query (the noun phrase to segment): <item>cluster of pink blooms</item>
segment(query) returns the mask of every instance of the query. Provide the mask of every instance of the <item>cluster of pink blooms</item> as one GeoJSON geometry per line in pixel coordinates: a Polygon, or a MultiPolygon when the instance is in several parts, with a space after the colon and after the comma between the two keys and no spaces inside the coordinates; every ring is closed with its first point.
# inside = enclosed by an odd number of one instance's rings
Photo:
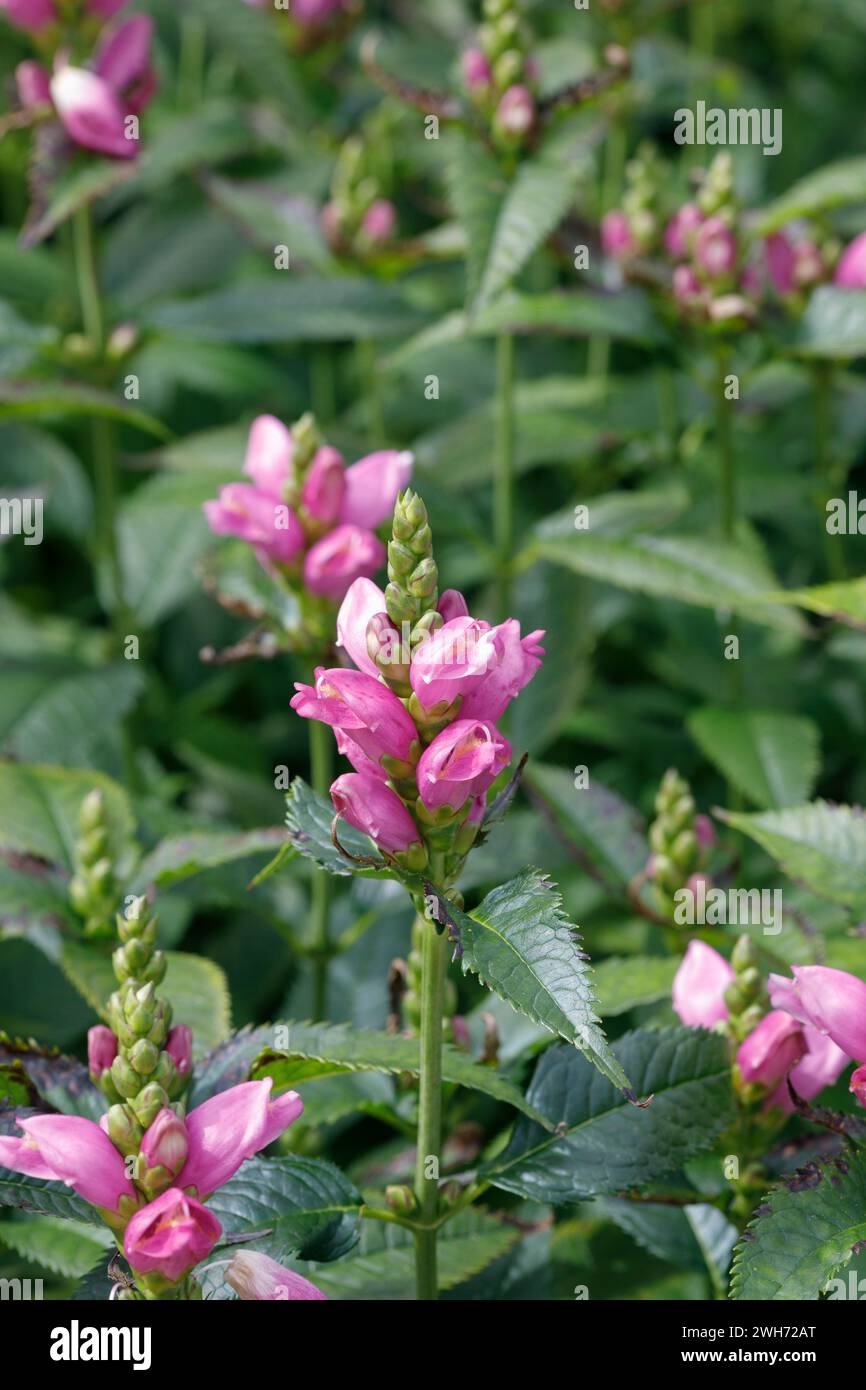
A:
{"type": "MultiPolygon", "coordinates": [[[[13,1171],[65,1184],[96,1208],[114,1231],[132,1270],[141,1275],[157,1274],[174,1283],[210,1253],[223,1232],[219,1220],[203,1203],[235,1175],[242,1164],[280,1136],[303,1112],[302,1100],[293,1090],[271,1100],[271,1079],[242,1083],[209,1098],[183,1118],[182,1107],[161,1109],[144,1134],[134,1169],[135,1177],[108,1134],[106,1117],[98,1124],[84,1117],[52,1114],[34,1115],[18,1120],[24,1138],[0,1136],[0,1163],[13,1171]],[[136,1181],[140,1167],[143,1175],[159,1168],[167,1185],[155,1198],[136,1181]]],[[[118,1050],[116,1036],[103,1024],[88,1031],[89,1072],[95,1081],[112,1066],[118,1050]]],[[[188,1027],[180,1024],[172,1029],[166,1045],[181,1075],[189,1074],[192,1063],[192,1035],[188,1027]]],[[[323,1298],[322,1294],[300,1276],[277,1265],[283,1286],[296,1291],[284,1294],[245,1292],[244,1297],[323,1298]]],[[[247,1252],[246,1259],[255,1263],[266,1258],[247,1252]]],[[[267,1265],[257,1269],[258,1279],[267,1276],[267,1265]]]]}
{"type": "Polygon", "coordinates": [[[386,683],[371,652],[397,651],[402,640],[387,613],[385,595],[373,582],[361,579],[351,586],[338,616],[338,639],[357,669],[317,669],[314,686],[299,684],[291,706],[301,715],[332,726],[338,747],[356,770],[338,777],[330,790],[336,812],[351,825],[369,835],[387,856],[406,855],[409,866],[418,870],[428,861],[424,836],[428,827],[452,824],[466,830],[459,852],[467,851],[484,815],[487,790],[511,760],[511,746],[495,726],[510,702],[524,688],[541,664],[540,630],[521,638],[519,623],[512,618],[495,627],[469,616],[464,596],[453,590],[441,594],[430,634],[409,653],[403,672],[409,694],[402,698],[386,683]],[[431,738],[430,720],[438,731],[431,738]]]}
{"type": "MultiPolygon", "coordinates": [[[[139,150],[137,118],[156,90],[156,79],[151,57],[153,22],[148,16],[137,15],[109,24],[101,31],[91,58],[86,67],[72,64],[64,50],[57,50],[52,71],[33,59],[22,62],[16,70],[17,91],[22,108],[36,119],[54,113],[70,140],[79,147],[120,159],[133,159],[139,150]]],[[[37,34],[57,21],[53,0],[0,0],[11,20],[37,34]]],[[[87,0],[83,11],[98,19],[108,19],[120,9],[124,0],[87,0]]]]}
{"type": "MultiPolygon", "coordinates": [[[[835,1082],[852,1059],[860,1063],[851,1076],[850,1089],[860,1104],[866,1105],[866,984],[847,972],[823,966],[793,966],[793,979],[777,975],[769,976],[769,993],[773,1008],[739,1046],[736,1061],[744,1082],[762,1086],[768,1092],[767,1105],[793,1110],[787,1081],[804,1101],[812,1100],[827,1086],[835,1082]]],[[[724,994],[736,977],[730,964],[712,948],[695,938],[690,944],[674,979],[673,1006],[684,1025],[713,1028],[729,1018],[724,994]]]]}
{"type": "Polygon", "coordinates": [[[340,452],[325,444],[307,450],[299,446],[299,437],[272,415],[258,417],[251,428],[243,469],[252,482],[222,486],[218,498],[203,505],[210,528],[217,534],[235,536],[253,545],[263,567],[300,578],[307,591],[338,604],[356,578],[373,575],[384,563],[385,549],[373,530],[390,514],[397,496],[411,475],[413,455],[395,450],[376,451],[347,468],[340,452]]]}
{"type": "Polygon", "coordinates": [[[524,27],[518,0],[483,0],[484,21],[478,33],[476,45],[463,52],[461,63],[463,83],[471,101],[484,115],[495,141],[507,149],[514,149],[524,144],[535,128],[537,117],[535,90],[537,82],[537,66],[527,50],[529,39],[524,27]]]}
{"type": "Polygon", "coordinates": [[[767,274],[777,294],[783,298],[811,288],[821,283],[832,283],[840,288],[855,289],[866,289],[866,233],[861,233],[847,247],[837,259],[833,247],[829,249],[807,230],[796,228],[785,228],[768,236],[764,246],[767,274]]]}

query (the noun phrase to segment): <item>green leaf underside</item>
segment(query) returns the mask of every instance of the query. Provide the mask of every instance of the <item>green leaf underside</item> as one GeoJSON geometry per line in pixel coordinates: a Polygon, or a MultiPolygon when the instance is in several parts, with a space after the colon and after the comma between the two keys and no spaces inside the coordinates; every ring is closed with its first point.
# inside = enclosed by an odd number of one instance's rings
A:
{"type": "Polygon", "coordinates": [[[805,805],[757,813],[720,812],[722,819],[757,842],[787,874],[817,894],[861,914],[866,912],[866,814],[858,807],[831,804],[820,800],[805,805]]]}
{"type": "MultiPolygon", "coordinates": [[[[251,1073],[255,1080],[269,1075],[273,1078],[275,1093],[321,1078],[352,1072],[370,1071],[391,1074],[407,1073],[417,1077],[420,1073],[420,1045],[417,1039],[340,1025],[289,1022],[276,1027],[289,1029],[287,1048],[266,1048],[254,1062],[251,1073]]],[[[508,1104],[542,1124],[546,1123],[544,1114],[530,1105],[516,1086],[495,1069],[475,1063],[465,1054],[447,1044],[443,1049],[443,1078],[446,1082],[466,1087],[508,1104]]]]}
{"type": "Polygon", "coordinates": [[[542,1054],[527,1097],[563,1130],[561,1137],[552,1136],[523,1119],[518,1120],[508,1148],[480,1171],[491,1184],[534,1201],[568,1203],[580,1198],[641,1188],[679,1170],[684,1160],[712,1143],[732,1120],[730,1065],[725,1040],[698,1028],[639,1029],[614,1042],[612,1049],[641,1095],[654,1098],[645,1108],[628,1105],[576,1051],[559,1045],[542,1054]]]}
{"type": "Polygon", "coordinates": [[[866,1153],[859,1151],[821,1163],[816,1162],[767,1195],[757,1211],[735,1253],[731,1287],[732,1297],[739,1300],[817,1300],[830,1279],[841,1273],[852,1256],[854,1246],[866,1239],[866,1153]]]}
{"type": "Polygon", "coordinates": [[[241,833],[208,831],[170,837],[162,841],[140,864],[130,891],[142,893],[150,884],[165,887],[210,869],[255,855],[271,854],[285,842],[285,831],[278,827],[266,827],[241,833]]]}
{"type": "Polygon", "coordinates": [[[342,876],[355,874],[367,877],[390,877],[390,871],[379,857],[372,840],[342,820],[338,823],[337,832],[340,842],[349,854],[358,858],[377,861],[382,864],[382,868],[354,863],[341,854],[332,841],[331,826],[334,816],[333,806],[311,790],[302,778],[295,778],[286,797],[286,823],[291,844],[299,852],[330,872],[342,876]]]}
{"type": "Polygon", "coordinates": [[[560,894],[536,869],[531,869],[492,891],[470,915],[447,905],[459,935],[462,968],[477,974],[480,980],[518,1011],[580,1048],[612,1085],[624,1091],[631,1091],[630,1080],[608,1046],[597,1016],[590,968],[580,947],[578,932],[565,915],[560,894]]]}

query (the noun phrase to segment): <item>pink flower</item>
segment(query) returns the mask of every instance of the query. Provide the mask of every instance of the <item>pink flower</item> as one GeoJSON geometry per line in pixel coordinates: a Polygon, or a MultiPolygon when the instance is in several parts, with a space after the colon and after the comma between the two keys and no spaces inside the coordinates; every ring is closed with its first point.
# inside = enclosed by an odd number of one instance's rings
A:
{"type": "Polygon", "coordinates": [[[107,81],[86,69],[64,65],[56,71],[50,81],[51,96],[58,115],[70,138],[82,147],[119,158],[135,158],[137,151],[137,140],[127,137],[124,111],[116,93],[107,81]]]}
{"type": "Polygon", "coordinates": [[[279,501],[285,500],[285,489],[292,477],[293,440],[289,430],[273,415],[261,415],[254,421],[249,434],[246,453],[242,471],[252,479],[259,491],[279,501]]]}
{"type": "Polygon", "coordinates": [[[695,203],[686,203],[678,209],[668,224],[664,234],[664,245],[671,255],[679,258],[688,255],[694,234],[703,222],[703,215],[695,203]]]}
{"type": "Polygon", "coordinates": [[[486,90],[492,81],[492,71],[488,60],[484,52],[479,48],[470,48],[463,53],[461,60],[461,66],[464,83],[470,92],[475,93],[486,90]]]}
{"type": "Polygon", "coordinates": [[[173,1187],[137,1212],[130,1221],[124,1236],[124,1253],[132,1269],[142,1274],[158,1273],[173,1283],[210,1253],[222,1233],[222,1228],[216,1217],[197,1201],[173,1187]]]}
{"type": "Polygon", "coordinates": [[[337,527],[314,544],[305,557],[304,566],[304,581],[308,589],[335,602],[342,600],[351,584],[358,578],[369,574],[381,567],[385,559],[385,547],[372,532],[353,524],[344,524],[337,527]]]}
{"type": "Polygon", "coordinates": [[[468,616],[468,606],[462,593],[456,590],[446,590],[440,596],[438,603],[438,611],[446,623],[456,618],[468,616]]]}
{"type": "Polygon", "coordinates": [[[850,1092],[854,1095],[860,1105],[866,1106],[866,1065],[860,1065],[852,1074],[849,1087],[850,1092]]]}
{"type": "Polygon", "coordinates": [[[414,650],[409,674],[412,688],[422,706],[428,710],[444,701],[449,706],[458,695],[466,695],[481,682],[487,683],[487,672],[498,663],[499,657],[494,634],[489,625],[466,616],[453,619],[431,634],[414,650]]]}
{"type": "Polygon", "coordinates": [[[672,286],[675,299],[687,306],[699,301],[703,295],[703,289],[693,270],[688,265],[680,265],[674,269],[672,279],[672,286]]]}
{"type": "Polygon", "coordinates": [[[283,503],[279,503],[250,484],[233,483],[220,488],[218,499],[204,502],[203,509],[211,529],[215,534],[235,536],[256,546],[263,557],[276,564],[290,564],[304,545],[304,531],[294,512],[283,503]]]}
{"type": "Polygon", "coordinates": [[[731,230],[721,218],[715,216],[707,219],[697,230],[694,240],[694,258],[698,266],[709,277],[715,279],[729,274],[735,268],[737,257],[737,247],[735,238],[731,230]]]}
{"type": "Polygon", "coordinates": [[[317,719],[343,732],[378,766],[385,756],[409,765],[417,735],[414,722],[399,699],[389,688],[366,672],[352,670],[317,668],[314,688],[298,683],[291,705],[302,717],[317,719]]]}
{"type": "Polygon", "coordinates": [[[636,244],[632,236],[628,217],[622,210],[616,209],[609,212],[603,217],[601,225],[601,234],[602,248],[605,254],[617,259],[625,259],[636,251],[636,244]]]}
{"type": "Polygon", "coordinates": [[[787,1082],[791,1083],[798,1096],[807,1101],[814,1099],[826,1086],[833,1084],[849,1062],[849,1058],[829,1039],[807,1025],[803,1025],[801,1031],[806,1050],[801,1059],[792,1069],[789,1076],[767,1100],[767,1107],[778,1106],[791,1113],[794,1109],[787,1082]]]}
{"type": "Polygon", "coordinates": [[[346,490],[345,467],[342,455],[335,448],[324,446],[318,449],[304,480],[301,495],[301,505],[307,515],[315,521],[326,524],[333,524],[340,516],[346,490]]]}
{"type": "Polygon", "coordinates": [[[189,1149],[186,1161],[177,1178],[177,1187],[183,1189],[194,1188],[202,1200],[230,1179],[245,1160],[253,1156],[272,1142],[302,1113],[303,1105],[296,1092],[289,1091],[270,1101],[271,1077],[263,1080],[242,1083],[213,1096],[191,1111],[186,1122],[189,1149]]]}
{"type": "Polygon", "coordinates": [[[97,1080],[104,1072],[110,1068],[118,1052],[117,1038],[111,1029],[102,1024],[91,1027],[88,1031],[88,1065],[90,1076],[97,1080]]]}
{"type": "Polygon", "coordinates": [[[112,17],[126,2],[126,0],[88,0],[87,8],[90,13],[107,19],[112,17]]]}
{"type": "Polygon", "coordinates": [[[193,1056],[192,1039],[192,1030],[186,1025],[180,1024],[173,1026],[169,1033],[165,1049],[171,1056],[180,1075],[186,1074],[191,1070],[193,1056]]]}
{"type": "Polygon", "coordinates": [[[764,247],[768,275],[775,289],[782,295],[790,293],[794,289],[796,258],[793,244],[783,232],[776,232],[767,237],[764,247]]]}
{"type": "Polygon", "coordinates": [[[0,10],[5,12],[10,22],[20,28],[35,32],[56,20],[57,16],[52,0],[0,0],[0,10]]]}
{"type": "Polygon", "coordinates": [[[368,241],[375,245],[381,245],[388,242],[393,237],[396,225],[397,216],[395,206],[389,199],[376,199],[364,214],[361,223],[361,231],[368,241]]]}
{"type": "Polygon", "coordinates": [[[146,1132],[140,1146],[140,1152],[149,1168],[163,1167],[173,1180],[185,1165],[189,1150],[189,1141],[185,1123],[172,1109],[164,1108],[159,1112],[146,1132]]]}
{"type": "Polygon", "coordinates": [[[728,1011],[724,998],[726,988],[734,979],[734,969],[719,953],[695,937],[690,943],[674,978],[672,992],[672,1006],[682,1022],[687,1026],[711,1028],[727,1019],[728,1011]]]}
{"type": "Polygon", "coordinates": [[[796,1020],[782,1011],[774,1011],[766,1015],[740,1046],[737,1053],[737,1062],[745,1082],[759,1084],[770,1089],[783,1080],[804,1054],[806,1046],[802,1031],[796,1020]]]}
{"type": "Polygon", "coordinates": [[[529,133],[535,123],[535,102],[528,88],[520,84],[515,84],[507,89],[500,101],[494,117],[494,125],[503,134],[513,139],[521,138],[529,133]]]}
{"type": "Polygon", "coordinates": [[[281,1265],[266,1255],[252,1250],[239,1250],[233,1256],[225,1276],[226,1280],[242,1300],[274,1301],[325,1300],[326,1296],[313,1284],[297,1273],[281,1265]]]}
{"type": "Polygon", "coordinates": [[[406,807],[394,791],[378,777],[353,772],[339,776],[330,788],[331,799],[337,813],[351,825],[369,836],[383,850],[390,853],[404,852],[413,844],[420,842],[420,833],[406,807]]]}
{"type": "Polygon", "coordinates": [[[393,450],[382,450],[366,456],[346,470],[346,492],[340,520],[371,531],[392,513],[398,494],[405,489],[411,476],[414,459],[412,453],[393,450]]]}
{"type": "Polygon", "coordinates": [[[156,76],[151,61],[151,47],[154,22],[147,16],[135,15],[122,23],[106,28],[101,36],[94,60],[94,71],[121,97],[126,113],[137,113],[147,104],[156,89],[156,76]]]}
{"type": "Polygon", "coordinates": [[[715,842],[716,837],[713,823],[709,816],[702,814],[695,815],[694,828],[699,847],[703,849],[711,848],[715,842]]]}
{"type": "Polygon", "coordinates": [[[848,246],[843,253],[836,268],[834,279],[835,284],[842,287],[854,289],[861,289],[866,288],[866,232],[858,235],[848,246]]]}
{"type": "Polygon", "coordinates": [[[24,1138],[0,1136],[0,1163],[16,1172],[63,1182],[91,1205],[117,1212],[122,1196],[134,1198],[135,1190],[129,1178],[121,1155],[99,1125],[83,1117],[63,1115],[39,1115],[17,1121],[25,1134],[24,1138]]]}
{"type": "Polygon", "coordinates": [[[375,616],[386,611],[385,597],[383,592],[370,578],[362,577],[355,580],[346,593],[337,617],[337,645],[342,646],[358,669],[374,677],[378,677],[378,668],[368,654],[366,634],[370,620],[375,616]]]}
{"type": "Polygon", "coordinates": [[[457,813],[469,799],[473,799],[484,793],[511,759],[511,747],[492,723],[468,718],[457,720],[439,733],[420,758],[417,769],[417,779],[420,799],[430,811],[446,805],[457,813]]]}
{"type": "Polygon", "coordinates": [[[294,18],[299,24],[313,26],[320,25],[326,22],[342,8],[343,0],[292,0],[291,12],[294,18]]]}
{"type": "Polygon", "coordinates": [[[772,1004],[831,1039],[845,1054],[858,1060],[866,1059],[866,982],[846,972],[823,966],[793,966],[794,980],[777,975],[770,975],[768,985],[772,1004]]]}
{"type": "Polygon", "coordinates": [[[50,75],[38,62],[28,60],[19,64],[15,70],[16,88],[21,106],[26,109],[51,103],[50,75]]]}
{"type": "Polygon", "coordinates": [[[495,722],[499,719],[509,704],[531,680],[539,668],[545,651],[540,644],[545,632],[537,629],[521,639],[519,622],[515,619],[510,619],[491,629],[489,634],[497,654],[497,661],[481,681],[473,686],[464,697],[460,709],[461,717],[495,722]]]}

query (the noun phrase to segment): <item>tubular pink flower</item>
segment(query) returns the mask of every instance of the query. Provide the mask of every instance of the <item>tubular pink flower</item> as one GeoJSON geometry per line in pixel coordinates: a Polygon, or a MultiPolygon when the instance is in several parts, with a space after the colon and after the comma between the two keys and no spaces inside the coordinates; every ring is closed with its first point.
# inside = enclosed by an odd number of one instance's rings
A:
{"type": "Polygon", "coordinates": [[[291,11],[293,17],[298,24],[313,26],[324,24],[342,8],[343,0],[293,0],[291,11]]]}
{"type": "Polygon", "coordinates": [[[381,850],[391,853],[401,853],[421,840],[419,830],[404,804],[393,790],[377,777],[354,772],[338,777],[329,790],[336,813],[354,827],[371,837],[381,850]]]}
{"type": "Polygon", "coordinates": [[[737,1053],[737,1062],[745,1082],[759,1084],[771,1089],[784,1079],[805,1053],[806,1045],[802,1030],[796,1021],[783,1011],[776,1010],[766,1015],[740,1046],[737,1053]]]}
{"type": "Polygon", "coordinates": [[[302,1113],[303,1105],[296,1092],[290,1091],[270,1101],[271,1077],[260,1081],[246,1082],[214,1095],[190,1112],[186,1122],[189,1150],[187,1159],[177,1178],[177,1188],[194,1188],[202,1200],[227,1182],[244,1162],[272,1142],[302,1113]]]}
{"type": "Polygon", "coordinates": [[[335,728],[334,731],[338,752],[350,762],[356,771],[364,775],[383,781],[387,780],[387,775],[383,768],[366,754],[361,747],[339,728],[335,728]]]}
{"type": "Polygon", "coordinates": [[[856,237],[848,246],[843,253],[837,265],[834,277],[834,283],[838,286],[854,289],[861,289],[866,288],[866,231],[856,237]]]}
{"type": "Polygon", "coordinates": [[[465,696],[482,682],[492,678],[487,674],[498,665],[500,658],[494,633],[487,624],[466,616],[453,619],[429,635],[414,651],[410,669],[410,680],[413,690],[424,708],[429,709],[443,701],[449,704],[459,695],[465,696]]]}
{"type": "Polygon", "coordinates": [[[737,256],[737,247],[735,238],[731,230],[720,217],[710,217],[697,229],[694,239],[694,258],[696,263],[707,276],[714,279],[728,274],[735,268],[737,256]]]}
{"type": "Polygon", "coordinates": [[[133,159],[137,153],[137,141],[126,137],[125,114],[116,93],[108,83],[94,73],[82,68],[64,66],[54,73],[50,83],[51,96],[58,115],[70,138],[79,146],[119,158],[133,159]]]}
{"type": "Polygon", "coordinates": [[[361,231],[369,242],[375,245],[381,245],[390,241],[394,234],[397,220],[396,208],[389,199],[379,199],[374,201],[364,214],[361,223],[361,231]]]}
{"type": "Polygon", "coordinates": [[[369,578],[362,577],[355,580],[346,593],[337,617],[337,645],[344,648],[357,668],[374,677],[378,676],[378,669],[368,653],[366,635],[369,622],[377,614],[386,612],[385,596],[382,590],[369,578]]]}
{"type": "Polygon", "coordinates": [[[848,1056],[860,1061],[866,1058],[866,982],[846,972],[823,966],[793,966],[794,980],[771,974],[768,982],[771,1001],[774,1007],[783,1010],[827,1036],[848,1056]]]}
{"type": "Polygon", "coordinates": [[[701,299],[703,295],[703,289],[693,270],[688,265],[680,265],[674,269],[672,279],[672,286],[675,299],[681,303],[688,306],[701,299]]]}
{"type": "Polygon", "coordinates": [[[446,623],[456,618],[468,616],[468,607],[465,597],[459,591],[451,589],[443,592],[440,596],[438,603],[438,611],[446,623]]]}
{"type": "Polygon", "coordinates": [[[690,942],[674,978],[672,990],[672,1002],[674,1010],[685,1026],[710,1028],[728,1018],[728,1010],[724,998],[725,989],[734,979],[733,967],[716,951],[696,938],[690,942]]]}
{"type": "Polygon", "coordinates": [[[242,472],[252,478],[258,490],[279,501],[284,501],[286,485],[291,481],[293,472],[292,462],[294,448],[291,434],[282,422],[272,415],[261,415],[251,425],[242,472]]]}
{"type": "Polygon", "coordinates": [[[342,521],[367,530],[373,530],[392,513],[398,494],[405,489],[411,476],[414,460],[412,453],[393,450],[381,450],[364,457],[346,470],[346,491],[341,514],[342,521]]]}
{"type": "Polygon", "coordinates": [[[151,61],[153,22],[149,16],[135,15],[124,21],[103,31],[94,57],[94,70],[121,98],[127,113],[140,111],[150,99],[156,88],[156,80],[151,61]]]}
{"type": "Polygon", "coordinates": [[[800,1061],[793,1067],[788,1078],[782,1082],[767,1102],[768,1107],[778,1106],[791,1113],[795,1110],[787,1084],[788,1079],[799,1097],[807,1101],[814,1099],[825,1087],[833,1084],[848,1064],[849,1058],[827,1037],[819,1033],[808,1025],[802,1025],[801,1030],[806,1049],[800,1061]]]}
{"type": "Polygon", "coordinates": [[[767,272],[771,282],[778,293],[784,295],[789,293],[793,290],[795,283],[796,254],[792,243],[784,232],[776,232],[767,237],[764,248],[767,272]]]}
{"type": "Polygon", "coordinates": [[[339,451],[329,446],[324,446],[318,449],[304,480],[301,495],[301,505],[305,513],[315,521],[329,525],[334,523],[340,515],[346,491],[345,466],[343,458],[339,451]]]}
{"type": "Polygon", "coordinates": [[[633,254],[636,249],[636,244],[632,236],[628,217],[621,209],[610,210],[603,218],[601,225],[601,240],[604,253],[616,259],[623,259],[633,254]]]}
{"type": "Polygon", "coordinates": [[[335,668],[317,668],[314,688],[297,682],[297,693],[291,700],[291,707],[303,717],[317,719],[332,726],[348,736],[377,766],[383,756],[409,763],[417,735],[415,724],[399,699],[388,687],[365,672],[335,668]]]}
{"type": "Polygon", "coordinates": [[[334,602],[340,602],[356,578],[370,575],[383,565],[385,558],[385,547],[373,533],[354,524],[341,524],[317,541],[307,553],[304,562],[304,582],[309,590],[334,602]]]}
{"type": "Polygon", "coordinates": [[[519,622],[515,619],[510,619],[491,629],[489,634],[497,654],[497,660],[481,681],[468,690],[463,699],[460,710],[461,717],[494,722],[500,718],[509,704],[529,682],[540,667],[544,651],[540,644],[545,632],[537,629],[521,639],[519,622]]]}
{"type": "Polygon", "coordinates": [[[38,106],[51,104],[50,76],[46,69],[37,62],[28,60],[21,63],[16,67],[15,74],[16,86],[19,102],[25,110],[38,106]]]}
{"type": "Polygon", "coordinates": [[[417,768],[417,779],[420,799],[430,811],[446,805],[456,812],[470,799],[475,799],[485,792],[511,759],[511,747],[492,723],[473,719],[459,719],[440,732],[422,755],[417,768]]]}
{"type": "Polygon", "coordinates": [[[83,1117],[63,1115],[38,1115],[17,1121],[25,1135],[24,1139],[0,1136],[0,1163],[15,1171],[63,1182],[90,1204],[117,1212],[122,1196],[134,1197],[135,1191],[126,1171],[121,1155],[99,1125],[83,1117]]]}
{"type": "Polygon", "coordinates": [[[519,138],[528,134],[535,123],[535,103],[532,95],[528,88],[521,84],[514,84],[506,90],[498,105],[493,122],[500,132],[511,138],[519,138]]]}
{"type": "Polygon", "coordinates": [[[111,1065],[118,1052],[117,1038],[111,1029],[101,1024],[91,1027],[88,1031],[88,1067],[91,1076],[98,1079],[111,1065]]]}
{"type": "Polygon", "coordinates": [[[289,565],[304,545],[304,531],[294,512],[283,503],[279,503],[250,484],[232,483],[221,488],[217,499],[205,502],[203,508],[211,530],[217,534],[235,536],[254,545],[270,562],[289,565]]]}
{"type": "Polygon", "coordinates": [[[178,1073],[183,1076],[191,1070],[193,1057],[193,1040],[192,1031],[187,1025],[177,1024],[170,1030],[166,1044],[166,1050],[174,1060],[178,1073]]]}
{"type": "Polygon", "coordinates": [[[233,1256],[225,1275],[226,1280],[242,1300],[273,1301],[302,1301],[325,1300],[326,1296],[316,1286],[299,1274],[279,1264],[268,1256],[254,1250],[239,1250],[233,1256]]]}
{"type": "Polygon", "coordinates": [[[850,1080],[849,1089],[861,1106],[866,1106],[866,1065],[862,1065],[857,1068],[853,1072],[850,1080]]]}
{"type": "Polygon", "coordinates": [[[686,203],[678,209],[667,225],[664,235],[664,245],[671,255],[680,258],[689,254],[694,234],[703,223],[703,215],[695,203],[686,203]]]}
{"type": "Polygon", "coordinates": [[[58,18],[52,0],[0,0],[0,10],[5,12],[10,22],[17,27],[35,32],[52,23],[58,18]]]}
{"type": "Polygon", "coordinates": [[[158,1273],[174,1283],[210,1253],[222,1233],[220,1222],[208,1209],[173,1186],[134,1214],[128,1225],[124,1237],[124,1253],[132,1269],[142,1274],[158,1273]]]}
{"type": "Polygon", "coordinates": [[[461,58],[461,68],[464,82],[466,87],[470,92],[475,93],[486,91],[491,84],[493,76],[490,64],[484,52],[476,47],[465,50],[461,58]]]}
{"type": "Polygon", "coordinates": [[[158,1114],[146,1132],[140,1146],[140,1153],[150,1169],[161,1165],[174,1179],[184,1166],[188,1156],[189,1142],[185,1123],[172,1109],[164,1108],[158,1114]]]}

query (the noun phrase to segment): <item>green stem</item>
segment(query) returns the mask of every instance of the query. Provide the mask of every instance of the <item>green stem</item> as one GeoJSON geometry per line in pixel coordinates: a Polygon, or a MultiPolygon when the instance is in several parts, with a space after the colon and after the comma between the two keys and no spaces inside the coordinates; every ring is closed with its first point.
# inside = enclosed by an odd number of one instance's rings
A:
{"type": "Polygon", "coordinates": [[[841,538],[828,532],[826,504],[829,496],[836,496],[844,481],[844,473],[835,464],[832,452],[832,408],[834,385],[834,369],[832,363],[817,363],[813,369],[814,417],[814,477],[815,503],[823,536],[823,544],[829,578],[834,581],[845,580],[847,572],[841,538]]]}
{"type": "MultiPolygon", "coordinates": [[[[330,878],[327,871],[314,868],[311,890],[313,961],[313,1019],[319,1021],[326,1017],[328,964],[331,951],[329,935],[330,878]]],[[[332,737],[330,727],[313,719],[308,724],[311,785],[315,792],[327,800],[332,776],[332,737]]]]}
{"type": "Polygon", "coordinates": [[[386,431],[383,406],[381,396],[375,343],[371,340],[359,339],[356,346],[358,377],[361,394],[366,403],[367,432],[370,447],[374,449],[382,447],[386,438],[386,431]]]}
{"type": "Polygon", "coordinates": [[[733,426],[732,403],[725,397],[725,386],[729,363],[729,354],[726,346],[720,344],[716,353],[715,407],[716,431],[719,465],[720,511],[722,532],[725,540],[731,542],[735,539],[737,512],[737,494],[736,471],[733,441],[733,426]]]}
{"type": "Polygon", "coordinates": [[[194,108],[200,105],[204,94],[204,84],[207,37],[206,25],[200,17],[186,15],[181,22],[180,51],[178,65],[178,102],[182,108],[194,108]]]}
{"type": "MultiPolygon", "coordinates": [[[[423,932],[420,1046],[421,1050],[417,1148],[415,1185],[420,1221],[428,1228],[436,1221],[438,1210],[438,1174],[442,1121],[442,1044],[447,942],[444,934],[438,934],[432,922],[422,918],[423,932]]],[[[416,1266],[416,1291],[418,1300],[435,1300],[438,1296],[437,1257],[437,1229],[416,1229],[415,1236],[416,1266]]]]}
{"type": "Polygon", "coordinates": [[[314,414],[318,423],[323,426],[329,424],[336,416],[336,392],[334,366],[331,345],[323,344],[312,348],[310,362],[310,391],[314,414]]]}
{"type": "Polygon", "coordinates": [[[511,604],[514,508],[513,485],[515,429],[514,411],[515,341],[512,335],[504,333],[498,337],[496,352],[497,386],[494,489],[494,535],[497,560],[498,594],[497,610],[500,621],[508,617],[511,604]]]}

